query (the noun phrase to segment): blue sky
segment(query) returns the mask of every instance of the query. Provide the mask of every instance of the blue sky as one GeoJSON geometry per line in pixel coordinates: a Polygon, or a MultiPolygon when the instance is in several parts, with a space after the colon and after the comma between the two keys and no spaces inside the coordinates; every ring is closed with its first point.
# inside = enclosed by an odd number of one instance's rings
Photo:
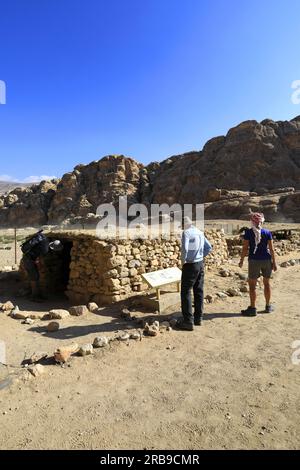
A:
{"type": "Polygon", "coordinates": [[[300,106],[292,103],[292,82],[300,79],[300,49],[299,32],[300,2],[296,0],[281,2],[266,0],[246,2],[238,0],[92,0],[2,0],[0,7],[0,79],[6,83],[6,105],[0,105],[0,175],[22,180],[33,175],[61,175],[79,163],[87,163],[108,154],[125,154],[145,163],[164,159],[172,155],[195,149],[200,149],[209,138],[226,133],[229,128],[244,120],[271,118],[278,120],[290,119],[300,114],[300,106]]]}

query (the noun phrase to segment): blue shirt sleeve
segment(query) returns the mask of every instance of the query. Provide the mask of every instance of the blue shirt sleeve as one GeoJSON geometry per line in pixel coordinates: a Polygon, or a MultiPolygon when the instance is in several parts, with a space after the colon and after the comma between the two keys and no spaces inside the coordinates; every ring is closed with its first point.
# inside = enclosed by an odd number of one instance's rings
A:
{"type": "Polygon", "coordinates": [[[272,234],[269,230],[268,235],[268,240],[272,240],[273,239],[272,234]]]}
{"type": "Polygon", "coordinates": [[[205,236],[204,238],[204,243],[203,252],[203,256],[205,257],[212,251],[212,247],[210,243],[206,238],[205,236]]]}

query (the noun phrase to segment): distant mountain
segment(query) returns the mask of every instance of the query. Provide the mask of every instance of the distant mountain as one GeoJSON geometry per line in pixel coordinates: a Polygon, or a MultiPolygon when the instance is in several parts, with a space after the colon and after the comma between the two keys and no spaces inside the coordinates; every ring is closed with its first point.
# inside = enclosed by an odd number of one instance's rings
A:
{"type": "Polygon", "coordinates": [[[24,183],[14,182],[0,181],[0,195],[7,193],[18,187],[28,187],[32,185],[32,183],[24,183]]]}
{"type": "MultiPolygon", "coordinates": [[[[119,196],[128,195],[128,203],[189,204],[206,203],[206,217],[247,219],[251,211],[262,210],[269,221],[282,221],[286,220],[300,222],[300,115],[290,121],[274,121],[269,119],[259,122],[253,120],[244,122],[229,130],[226,136],[220,136],[209,140],[201,151],[194,151],[172,157],[160,162],[155,162],[145,166],[131,158],[120,155],[110,155],[86,165],[77,165],[72,172],[67,173],[61,178],[13,190],[8,194],[0,196],[0,226],[19,226],[57,224],[69,221],[95,221],[95,215],[98,205],[105,203],[117,204],[119,196]]],[[[11,183],[5,183],[7,188],[11,183]]]]}

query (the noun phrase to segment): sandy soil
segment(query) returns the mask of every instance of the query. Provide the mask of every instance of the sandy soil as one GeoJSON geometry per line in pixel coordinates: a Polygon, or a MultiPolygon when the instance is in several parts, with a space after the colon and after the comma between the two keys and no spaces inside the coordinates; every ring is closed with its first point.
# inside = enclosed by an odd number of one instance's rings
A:
{"type": "MultiPolygon", "coordinates": [[[[292,365],[292,342],[300,339],[299,285],[300,279],[300,266],[279,269],[273,280],[276,311],[273,315],[260,314],[255,318],[244,318],[239,315],[240,309],[248,304],[247,295],[207,305],[204,325],[191,332],[172,331],[161,334],[157,337],[124,343],[114,342],[111,347],[95,351],[95,355],[83,358],[74,357],[68,366],[47,365],[45,375],[26,382],[16,380],[11,387],[0,390],[0,449],[7,449],[204,449],[216,448],[295,449],[299,447],[300,431],[300,365],[292,365]]],[[[75,341],[81,344],[91,341],[98,334],[114,335],[116,331],[136,327],[133,322],[126,323],[119,318],[120,306],[103,309],[100,315],[90,314],[84,317],[72,317],[62,321],[60,331],[50,334],[45,333],[45,322],[38,320],[33,326],[25,325],[1,313],[1,339],[7,343],[7,361],[14,366],[19,366],[21,361],[36,350],[51,352],[60,345],[75,341]]],[[[209,272],[207,276],[207,294],[233,286],[233,278],[224,278],[209,272]]],[[[0,301],[11,298],[18,284],[13,281],[6,283],[1,282],[0,301]]],[[[42,313],[51,307],[68,307],[64,300],[57,300],[42,306],[42,313]]],[[[18,298],[20,309],[30,311],[37,307],[18,298]]],[[[261,289],[259,295],[259,309],[264,305],[261,289]]],[[[165,316],[176,315],[178,311],[170,309],[165,316]]],[[[10,368],[10,372],[20,373],[21,369],[10,368]]],[[[136,316],[145,316],[144,312],[137,311],[136,316]]],[[[236,265],[229,268],[238,272],[236,265]]]]}

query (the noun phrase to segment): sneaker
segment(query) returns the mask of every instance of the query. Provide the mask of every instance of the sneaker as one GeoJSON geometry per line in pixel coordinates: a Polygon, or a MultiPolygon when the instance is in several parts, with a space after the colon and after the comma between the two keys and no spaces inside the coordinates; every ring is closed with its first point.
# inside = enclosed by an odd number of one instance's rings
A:
{"type": "Polygon", "coordinates": [[[184,330],[189,331],[193,331],[194,328],[192,323],[185,322],[184,320],[177,320],[176,327],[176,329],[184,330]]]}
{"type": "Polygon", "coordinates": [[[265,313],[270,313],[274,312],[275,309],[274,309],[273,305],[269,304],[271,305],[266,305],[264,312],[265,313]]]}
{"type": "Polygon", "coordinates": [[[253,307],[250,306],[246,309],[241,311],[241,313],[243,316],[252,317],[257,316],[257,309],[253,307]]]}

